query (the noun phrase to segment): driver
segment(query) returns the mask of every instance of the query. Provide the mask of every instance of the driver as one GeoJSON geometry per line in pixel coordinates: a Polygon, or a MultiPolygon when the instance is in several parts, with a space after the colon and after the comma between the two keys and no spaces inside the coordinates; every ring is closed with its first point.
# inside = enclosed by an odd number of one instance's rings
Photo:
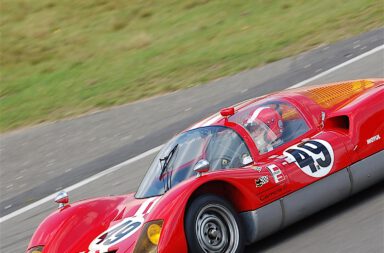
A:
{"type": "Polygon", "coordinates": [[[281,115],[274,109],[268,106],[264,106],[258,108],[251,113],[249,118],[245,121],[244,125],[251,135],[261,155],[262,154],[272,150],[277,147],[283,144],[282,138],[283,128],[283,124],[281,115]]]}

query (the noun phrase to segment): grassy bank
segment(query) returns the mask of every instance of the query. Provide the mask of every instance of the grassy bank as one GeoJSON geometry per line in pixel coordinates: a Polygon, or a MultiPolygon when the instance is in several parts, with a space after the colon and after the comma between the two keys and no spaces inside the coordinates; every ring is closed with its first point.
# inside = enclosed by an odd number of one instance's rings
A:
{"type": "Polygon", "coordinates": [[[165,0],[158,1],[94,0],[85,1],[65,0],[61,1],[51,0],[28,1],[24,0],[3,0],[0,5],[1,10],[0,21],[1,43],[0,131],[6,131],[24,126],[80,114],[92,110],[125,103],[149,96],[195,85],[220,77],[296,54],[324,43],[328,43],[382,26],[384,7],[382,0],[255,0],[251,1],[165,0]]]}

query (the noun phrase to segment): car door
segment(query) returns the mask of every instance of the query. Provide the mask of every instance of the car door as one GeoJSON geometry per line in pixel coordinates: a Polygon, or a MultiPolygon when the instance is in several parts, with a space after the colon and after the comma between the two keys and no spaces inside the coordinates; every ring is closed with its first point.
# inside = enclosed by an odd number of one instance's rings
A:
{"type": "Polygon", "coordinates": [[[318,134],[302,140],[298,143],[284,150],[283,155],[285,162],[282,162],[285,172],[289,179],[289,189],[292,192],[283,198],[284,214],[285,219],[283,226],[287,226],[323,208],[339,201],[348,196],[352,191],[350,174],[347,169],[349,164],[348,152],[345,145],[348,139],[345,135],[335,132],[322,131],[318,134]]]}
{"type": "Polygon", "coordinates": [[[283,122],[283,129],[279,145],[266,152],[264,148],[259,148],[259,156],[257,160],[264,173],[269,172],[268,183],[256,192],[262,205],[268,204],[272,206],[274,202],[280,202],[278,206],[282,209],[281,226],[283,227],[293,223],[298,220],[313,213],[318,210],[342,199],[351,193],[351,182],[348,172],[345,168],[350,164],[345,143],[350,139],[344,134],[319,128],[311,123],[300,109],[287,101],[273,101],[263,105],[279,111],[283,122]]]}
{"type": "Polygon", "coordinates": [[[288,162],[282,159],[283,153],[286,149],[299,143],[301,140],[309,137],[316,133],[300,111],[293,105],[287,101],[279,100],[274,100],[263,103],[249,106],[242,114],[246,116],[238,115],[237,122],[245,124],[245,128],[251,137],[257,149],[257,155],[255,158],[256,164],[255,169],[257,172],[255,175],[256,184],[258,187],[255,191],[261,206],[275,201],[288,194],[292,191],[289,181],[290,180],[286,171],[288,162]],[[273,136],[274,143],[268,143],[259,140],[262,135],[269,137],[273,136]],[[254,133],[255,128],[247,127],[253,123],[256,125],[262,125],[262,129],[257,129],[254,133]]]}

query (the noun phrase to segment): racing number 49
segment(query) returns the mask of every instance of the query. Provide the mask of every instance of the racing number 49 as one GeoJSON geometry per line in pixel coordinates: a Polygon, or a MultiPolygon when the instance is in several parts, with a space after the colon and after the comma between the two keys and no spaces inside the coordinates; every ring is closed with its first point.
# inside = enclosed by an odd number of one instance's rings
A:
{"type": "Polygon", "coordinates": [[[324,176],[329,173],[332,167],[334,159],[334,153],[332,148],[330,144],[323,140],[310,140],[289,148],[285,152],[286,155],[296,162],[298,166],[302,171],[308,175],[315,177],[320,177],[324,176]]]}

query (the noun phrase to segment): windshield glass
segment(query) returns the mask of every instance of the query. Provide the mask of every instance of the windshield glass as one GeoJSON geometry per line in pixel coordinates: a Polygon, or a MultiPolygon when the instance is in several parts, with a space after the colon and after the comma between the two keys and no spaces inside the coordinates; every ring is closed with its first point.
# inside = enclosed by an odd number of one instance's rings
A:
{"type": "Polygon", "coordinates": [[[136,194],[136,198],[144,198],[161,195],[184,180],[197,175],[193,170],[194,165],[201,160],[205,160],[209,162],[210,167],[209,171],[232,168],[237,168],[242,167],[252,162],[248,148],[240,136],[232,129],[220,126],[209,126],[195,129],[185,132],[175,137],[166,144],[154,160],[142,182],[136,194]]]}

